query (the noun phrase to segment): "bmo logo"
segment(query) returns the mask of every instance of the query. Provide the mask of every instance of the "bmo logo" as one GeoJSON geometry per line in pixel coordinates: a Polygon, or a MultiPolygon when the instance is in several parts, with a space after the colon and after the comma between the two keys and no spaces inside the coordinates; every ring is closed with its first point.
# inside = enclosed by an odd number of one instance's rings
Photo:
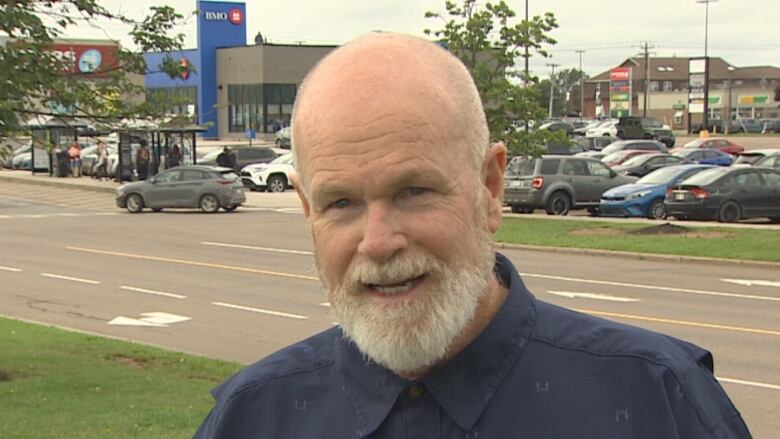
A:
{"type": "Polygon", "coordinates": [[[233,8],[227,12],[223,12],[207,11],[204,12],[205,20],[210,21],[228,21],[234,25],[240,25],[243,21],[243,14],[241,10],[237,8],[233,8]]]}

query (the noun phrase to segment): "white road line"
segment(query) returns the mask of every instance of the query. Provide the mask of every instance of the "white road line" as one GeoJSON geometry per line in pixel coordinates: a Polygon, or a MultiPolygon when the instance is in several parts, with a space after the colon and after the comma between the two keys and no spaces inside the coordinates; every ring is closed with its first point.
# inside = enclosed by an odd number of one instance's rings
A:
{"type": "Polygon", "coordinates": [[[96,285],[101,283],[98,281],[79,278],[48,273],[41,273],[41,276],[52,278],[60,279],[83,283],[96,285]]]}
{"type": "Polygon", "coordinates": [[[322,302],[324,303],[320,303],[320,306],[326,307],[330,307],[331,306],[329,302],[322,302]]]}
{"type": "Polygon", "coordinates": [[[292,314],[281,312],[263,309],[249,307],[220,302],[213,302],[212,304],[217,306],[236,309],[265,314],[296,319],[308,319],[308,317],[300,315],[292,314]]]}
{"type": "Polygon", "coordinates": [[[0,266],[0,270],[4,271],[17,272],[22,272],[22,269],[15,268],[11,267],[0,266]]]}
{"type": "Polygon", "coordinates": [[[549,275],[526,273],[521,273],[521,276],[564,281],[624,287],[631,288],[656,290],[682,293],[689,294],[706,295],[724,297],[729,297],[743,299],[773,301],[780,302],[780,297],[776,297],[719,292],[668,287],[636,284],[585,279],[549,275]]]}
{"type": "Polygon", "coordinates": [[[9,219],[12,217],[10,216],[4,215],[0,215],[0,219],[9,219]]]}
{"type": "Polygon", "coordinates": [[[556,291],[548,290],[547,293],[560,296],[569,298],[571,299],[580,298],[620,302],[636,302],[641,300],[639,299],[631,298],[607,295],[603,294],[599,294],[578,292],[556,291]]]}
{"type": "Polygon", "coordinates": [[[780,287],[780,282],[769,281],[763,280],[757,280],[735,279],[720,279],[721,281],[731,283],[737,284],[749,287],[755,285],[759,286],[776,287],[780,287]]]}
{"type": "Polygon", "coordinates": [[[201,242],[202,245],[224,247],[264,251],[282,253],[293,254],[297,254],[311,256],[315,253],[307,251],[290,250],[273,248],[253,246],[234,244],[211,242],[203,241],[205,242],[201,242]]]}
{"type": "Polygon", "coordinates": [[[156,295],[174,298],[179,299],[185,299],[188,297],[181,295],[177,294],[158,291],[145,289],[129,286],[123,286],[125,285],[119,287],[120,289],[137,292],[148,294],[156,295]]]}
{"type": "Polygon", "coordinates": [[[719,381],[728,383],[745,385],[750,386],[769,389],[774,390],[780,390],[780,385],[764,383],[749,381],[730,378],[720,377],[716,377],[719,381]]]}

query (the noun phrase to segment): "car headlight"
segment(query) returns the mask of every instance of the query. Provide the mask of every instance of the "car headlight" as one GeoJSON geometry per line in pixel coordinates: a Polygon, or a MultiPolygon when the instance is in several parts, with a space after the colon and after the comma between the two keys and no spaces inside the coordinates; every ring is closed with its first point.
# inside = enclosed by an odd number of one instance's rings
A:
{"type": "Polygon", "coordinates": [[[645,190],[643,191],[635,192],[627,196],[626,199],[628,201],[636,199],[645,197],[650,194],[651,190],[645,190]]]}

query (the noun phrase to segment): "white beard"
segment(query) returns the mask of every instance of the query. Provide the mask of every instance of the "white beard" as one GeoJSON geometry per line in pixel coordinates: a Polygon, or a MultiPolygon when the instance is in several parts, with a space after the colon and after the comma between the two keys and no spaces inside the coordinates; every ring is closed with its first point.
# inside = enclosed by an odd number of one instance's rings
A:
{"type": "Polygon", "coordinates": [[[468,259],[446,264],[430,255],[402,255],[380,265],[366,259],[352,262],[341,285],[329,285],[320,269],[320,273],[329,291],[332,315],[339,323],[348,339],[353,341],[364,354],[375,362],[396,373],[413,372],[429,367],[445,357],[453,341],[473,318],[478,301],[487,288],[495,260],[491,237],[486,233],[479,237],[468,259]],[[413,299],[379,305],[363,292],[366,284],[387,284],[417,277],[426,273],[425,290],[417,293],[413,299]]]}

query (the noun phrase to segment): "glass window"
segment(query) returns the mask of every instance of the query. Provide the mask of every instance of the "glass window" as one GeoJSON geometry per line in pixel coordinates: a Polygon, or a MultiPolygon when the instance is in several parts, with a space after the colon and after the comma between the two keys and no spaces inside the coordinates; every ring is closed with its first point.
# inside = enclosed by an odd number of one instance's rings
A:
{"type": "Polygon", "coordinates": [[[177,170],[173,170],[175,171],[170,171],[164,172],[155,177],[155,181],[158,183],[167,183],[179,181],[180,179],[181,172],[177,170]]]}
{"type": "Polygon", "coordinates": [[[196,170],[183,170],[181,176],[181,181],[188,181],[201,180],[208,179],[208,175],[202,171],[196,170]]]}
{"type": "Polygon", "coordinates": [[[780,173],[771,172],[765,171],[761,171],[761,175],[763,176],[764,180],[768,186],[774,187],[776,188],[780,188],[780,173]]]}
{"type": "Polygon", "coordinates": [[[744,172],[746,173],[741,173],[734,176],[735,183],[739,186],[746,187],[751,187],[760,186],[761,184],[760,178],[756,172],[744,172]]]}
{"type": "Polygon", "coordinates": [[[611,176],[611,172],[609,168],[603,163],[591,160],[588,160],[587,164],[591,175],[596,176],[603,177],[607,177],[611,176]]]}
{"type": "Polygon", "coordinates": [[[541,167],[541,175],[556,175],[560,162],[560,160],[555,160],[544,160],[541,167]]]}
{"type": "Polygon", "coordinates": [[[667,92],[672,91],[672,81],[664,81],[663,84],[663,90],[667,92]]]}

